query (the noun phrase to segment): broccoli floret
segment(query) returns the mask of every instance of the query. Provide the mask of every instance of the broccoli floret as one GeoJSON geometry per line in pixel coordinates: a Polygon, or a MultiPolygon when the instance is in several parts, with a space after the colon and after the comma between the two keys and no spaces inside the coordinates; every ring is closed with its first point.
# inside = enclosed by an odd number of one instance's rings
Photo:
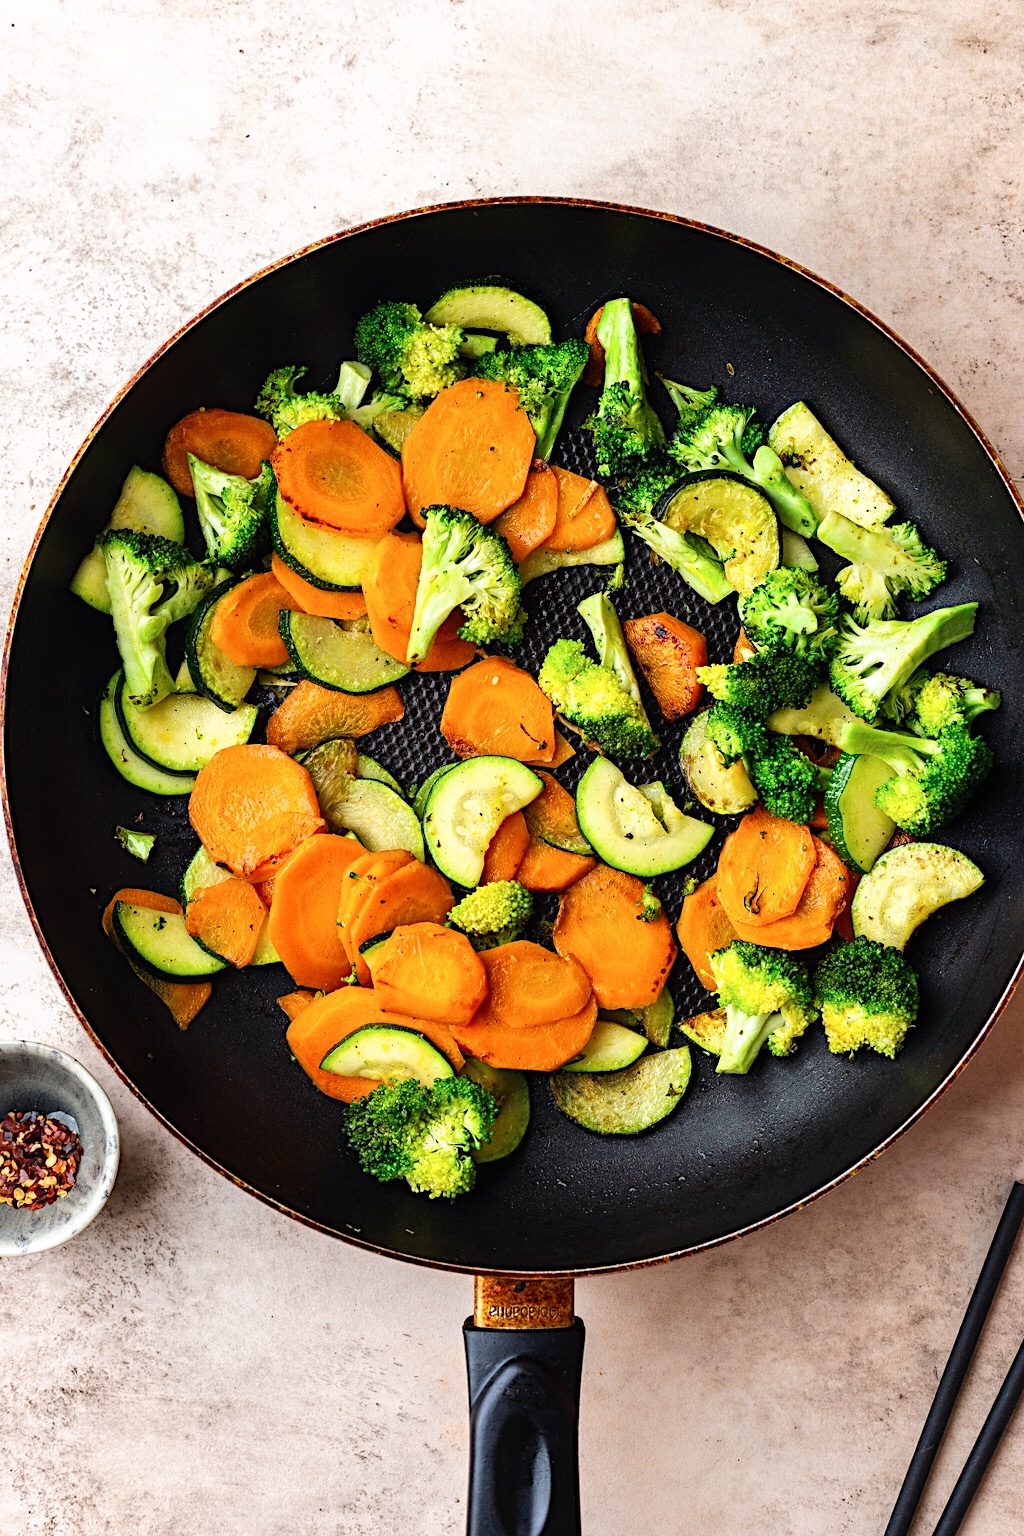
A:
{"type": "Polygon", "coordinates": [[[780,458],[763,440],[764,430],[754,419],[754,408],[714,403],[700,413],[684,398],[684,409],[668,447],[668,453],[680,467],[690,472],[701,470],[727,470],[739,475],[762,490],[771,502],[780,521],[789,529],[806,537],[813,536],[819,521],[810,502],[790,481],[780,458]]]}
{"type": "Polygon", "coordinates": [[[233,570],[249,565],[270,548],[270,509],[276,490],[276,483],[270,464],[265,462],[259,477],[251,481],[242,476],[227,474],[188,453],[188,462],[196,497],[197,512],[203,537],[212,560],[233,570]]]}
{"type": "Polygon", "coordinates": [[[467,934],[475,950],[486,950],[519,940],[532,918],[533,900],[531,893],[514,880],[491,882],[478,887],[461,900],[448,914],[447,924],[467,934]]]}
{"type": "Polygon", "coordinates": [[[598,472],[606,477],[617,478],[634,474],[652,454],[663,448],[665,437],[662,423],[646,397],[646,370],[633,318],[631,300],[620,297],[605,304],[597,328],[597,337],[605,351],[605,370],[602,390],[595,413],[584,423],[593,433],[598,472]]]}
{"type": "Polygon", "coordinates": [[[589,356],[588,344],[581,340],[571,340],[556,344],[515,346],[508,350],[489,352],[477,360],[473,370],[477,377],[502,382],[516,389],[536,434],[536,455],[545,460],[550,457],[573,389],[581,376],[589,356]]]}
{"type": "Polygon", "coordinates": [[[538,683],[558,712],[611,756],[646,757],[658,749],[659,741],[636,703],[612,670],[590,659],[580,641],[560,639],[549,649],[538,675],[538,683]]]}
{"type": "Polygon", "coordinates": [[[283,437],[296,428],[310,421],[344,419],[347,413],[344,403],[336,394],[319,392],[297,393],[295,386],[308,370],[304,367],[291,365],[274,370],[266,379],[257,397],[254,409],[270,421],[278,437],[283,437]]]}
{"type": "Polygon", "coordinates": [[[929,675],[921,671],[910,678],[898,700],[902,713],[891,712],[893,719],[900,720],[909,717],[910,728],[928,737],[936,736],[949,725],[958,722],[967,726],[982,713],[1000,708],[1001,696],[998,691],[985,688],[968,679],[942,672],[929,675]]]}
{"type": "Polygon", "coordinates": [[[851,563],[838,572],[835,580],[844,599],[850,603],[859,621],[892,618],[897,612],[896,598],[905,592],[915,599],[923,598],[945,579],[946,563],[931,549],[924,544],[915,525],[908,523],[865,529],[836,512],[828,512],[817,530],[818,540],[851,563]]]}
{"type": "Polygon", "coordinates": [[[818,681],[818,671],[811,662],[788,651],[774,653],[760,652],[744,662],[725,664],[714,664],[697,669],[697,675],[715,698],[749,711],[760,720],[764,720],[775,711],[785,706],[802,707],[807,704],[818,681]]]}
{"type": "Polygon", "coordinates": [[[740,598],[740,613],[745,633],[758,651],[774,653],[789,650],[816,663],[825,663],[838,640],[838,599],[830,593],[806,570],[789,567],[780,567],[770,573],[748,595],[740,598]]]}
{"type": "Polygon", "coordinates": [[[195,560],[185,547],[159,536],[124,528],[104,531],[96,541],[103,553],[112,617],[129,697],[139,707],[154,704],[175,690],[166,659],[166,632],[171,624],[189,615],[215,583],[212,571],[195,560]]]}
{"type": "Polygon", "coordinates": [[[811,760],[795,746],[788,736],[774,734],[751,712],[720,701],[708,712],[706,730],[727,764],[741,760],[766,809],[772,814],[802,824],[807,823],[814,814],[819,783],[819,771],[811,760]]]}
{"type": "Polygon", "coordinates": [[[830,664],[831,687],[857,715],[871,722],[920,666],[939,650],[969,637],[973,632],[977,602],[934,610],[911,621],[891,620],[871,620],[862,626],[848,614],[841,621],[840,638],[830,664]]]}
{"type": "Polygon", "coordinates": [[[408,651],[409,663],[424,660],[442,623],[457,606],[462,608],[466,618],[458,633],[464,639],[478,645],[490,642],[519,643],[527,617],[520,601],[521,581],[505,539],[461,509],[435,505],[424,510],[425,525],[422,537],[422,560],[408,651]]]}
{"type": "Polygon", "coordinates": [[[477,1171],[470,1153],[489,1140],[499,1107],[493,1095],[466,1077],[446,1077],[427,1088],[412,1078],[384,1085],[349,1106],[345,1118],[346,1133],[364,1171],[382,1182],[404,1178],[414,1192],[450,1198],[473,1189],[477,1171]]]}
{"type": "Polygon", "coordinates": [[[811,982],[805,967],[788,953],[736,939],[728,947],[709,956],[720,1002],[726,1009],[725,1041],[715,1070],[720,1073],[746,1074],[766,1041],[773,1056],[791,1055],[799,1038],[817,1016],[811,982]]]}
{"type": "Polygon", "coordinates": [[[908,1028],[914,1023],[918,1008],[918,989],[916,975],[900,951],[861,936],[834,949],[821,960],[814,975],[815,996],[822,1015],[829,1049],[836,1054],[849,1054],[864,1046],[892,1059],[904,1042],[908,1028]]]}
{"type": "Polygon", "coordinates": [[[455,326],[434,326],[424,321],[418,307],[408,303],[389,301],[378,305],[358,320],[355,333],[358,359],[376,371],[386,391],[418,399],[430,398],[467,375],[468,367],[459,350],[464,338],[464,330],[455,326]]]}
{"type": "Polygon", "coordinates": [[[677,412],[677,431],[681,427],[690,425],[703,415],[718,401],[718,391],[714,385],[703,391],[669,379],[659,372],[658,377],[668,393],[677,412]]]}
{"type": "Polygon", "coordinates": [[[880,729],[859,721],[841,730],[839,744],[843,752],[880,757],[895,773],[875,790],[875,806],[905,830],[924,837],[956,816],[991,769],[993,757],[985,742],[974,736],[961,721],[951,720],[934,739],[880,729]]]}
{"type": "Polygon", "coordinates": [[[611,598],[606,591],[593,594],[578,604],[577,610],[584,619],[592,635],[601,665],[611,669],[632,699],[643,722],[650,728],[650,721],[643,703],[638,682],[624,632],[611,598]]]}

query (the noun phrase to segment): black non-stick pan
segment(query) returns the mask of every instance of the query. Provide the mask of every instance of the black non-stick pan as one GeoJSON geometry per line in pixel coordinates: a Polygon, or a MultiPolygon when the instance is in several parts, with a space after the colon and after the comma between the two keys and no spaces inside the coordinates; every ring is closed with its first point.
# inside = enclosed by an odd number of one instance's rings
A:
{"type": "MultiPolygon", "coordinates": [[[[550,1279],[673,1258],[748,1231],[821,1194],[887,1145],[940,1094],[978,1046],[1017,980],[1024,940],[1024,828],[1020,808],[1024,535],[1018,498],[983,437],[940,381],[891,332],[834,289],[751,243],[681,220],[612,206],[552,200],[504,200],[437,208],[351,230],[284,261],[230,293],[165,346],[122,393],[82,448],[46,516],[19,591],[6,659],[4,740],[8,828],[30,912],[55,973],[92,1036],[127,1083],[177,1136],[226,1175],[285,1213],[382,1254],[478,1274],[477,1321],[467,1329],[475,1439],[471,1531],[559,1533],[576,1529],[574,1431],[583,1331],[572,1319],[571,1282],[550,1279]],[[286,362],[306,362],[314,387],[326,383],[350,349],[354,320],[379,297],[410,297],[424,305],[454,282],[498,273],[547,308],[558,336],[577,334],[602,300],[625,292],[653,309],[664,329],[646,345],[651,367],[757,406],[764,420],[802,397],[951,562],[938,602],[981,601],[976,635],[956,651],[955,668],[1003,691],[1003,707],[986,726],[998,766],[966,816],[943,833],[986,871],[983,892],[928,922],[911,946],[923,988],[920,1021],[897,1060],[832,1058],[816,1030],[789,1061],[760,1060],[748,1077],[716,1078],[710,1060],[697,1060],[687,1098],[668,1120],[641,1137],[600,1139],[560,1117],[542,1077],[532,1080],[532,1128],[516,1156],[484,1168],[472,1197],[434,1203],[364,1177],[340,1140],[338,1106],[316,1094],[287,1055],[276,968],[218,978],[213,1000],[183,1034],[100,934],[99,915],[110,892],[141,874],[113,842],[112,828],[139,815],[160,837],[144,882],[172,892],[194,844],[183,802],[159,803],[120,780],[95,740],[95,697],[116,665],[111,625],[68,593],[68,582],[134,462],[157,468],[167,427],[200,404],[247,410],[266,372],[286,362]]],[[[737,622],[732,603],[713,611],[634,543],[619,608],[628,615],[669,608],[707,632],[713,659],[729,656],[737,622]]],[[[449,758],[435,727],[446,684],[438,675],[409,678],[404,721],[373,736],[368,748],[407,784],[449,758]]],[[[585,569],[544,579],[527,590],[532,620],[522,659],[533,667],[556,635],[584,633],[574,604],[601,579],[585,569]]],[[[679,1013],[696,1012],[707,999],[682,959],[672,981],[679,1013]]],[[[587,468],[582,397],[561,448],[564,463],[587,468]]],[[[678,728],[668,728],[656,771],[678,786],[678,728]]],[[[673,920],[681,900],[679,879],[659,887],[673,920]]],[[[571,787],[582,766],[579,756],[563,775],[571,787]]],[[[695,873],[713,865],[718,838],[695,873]]]]}

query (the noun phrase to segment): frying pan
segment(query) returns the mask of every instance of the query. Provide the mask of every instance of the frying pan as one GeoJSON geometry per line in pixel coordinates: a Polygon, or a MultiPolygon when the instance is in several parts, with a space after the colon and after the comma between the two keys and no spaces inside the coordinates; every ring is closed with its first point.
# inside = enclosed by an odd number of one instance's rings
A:
{"type": "MultiPolygon", "coordinates": [[[[172,1132],[226,1176],[287,1214],[378,1253],[477,1275],[477,1303],[466,1333],[473,1425],[470,1532],[564,1533],[578,1528],[574,1438],[584,1332],[572,1312],[571,1276],[655,1262],[711,1246],[767,1223],[826,1191],[882,1150],[932,1103],[975,1051],[1018,980],[1024,927],[1024,826],[1017,815],[1020,763],[1023,509],[986,440],[940,380],[882,324],[826,283],[751,243],[682,219],[609,205],[542,199],[453,204],[384,220],[323,241],[239,286],[174,337],[121,393],[78,454],[45,518],[18,591],[4,668],[5,810],[14,858],[35,929],[71,1005],[122,1078],[172,1132]],[[116,664],[110,623],[68,594],[68,582],[134,461],[157,468],[168,425],[203,403],[247,411],[266,372],[284,362],[307,362],[314,388],[326,382],[349,347],[355,319],[379,297],[430,298],[464,278],[499,272],[545,306],[558,336],[578,334],[598,303],[623,291],[645,302],[665,328],[646,344],[651,367],[757,405],[764,420],[802,397],[951,562],[939,602],[981,601],[977,634],[956,651],[955,668],[1002,690],[1004,705],[986,728],[998,765],[970,812],[942,835],[977,861],[988,876],[982,893],[931,920],[913,942],[923,992],[920,1021],[897,1060],[832,1058],[815,1030],[789,1062],[759,1061],[748,1077],[716,1078],[709,1060],[697,1060],[686,1100],[669,1119],[641,1137],[600,1139],[560,1117],[542,1078],[534,1078],[532,1128],[516,1156],[484,1168],[472,1197],[434,1203],[364,1177],[340,1141],[337,1105],[312,1091],[285,1051],[275,969],[219,977],[212,1002],[184,1035],[100,934],[99,915],[110,891],[133,878],[110,833],[142,812],[159,837],[146,882],[171,891],[195,845],[183,802],[161,803],[123,783],[96,744],[94,700],[116,664]]],[[[668,608],[706,631],[713,660],[729,656],[737,622],[732,603],[712,610],[634,544],[619,607],[627,615],[668,608]]],[[[409,679],[405,721],[377,732],[369,749],[407,783],[448,758],[435,727],[446,684],[437,673],[409,679]]],[[[533,669],[556,635],[584,633],[574,604],[604,579],[585,569],[544,579],[527,590],[532,623],[520,657],[533,669]]],[[[697,1011],[708,1001],[683,959],[672,980],[679,1014],[697,1011]]],[[[589,468],[580,400],[559,451],[569,467],[589,468]]],[[[655,772],[678,786],[678,728],[667,728],[655,772]]],[[[681,879],[659,883],[670,916],[678,915],[681,879]]],[[[694,872],[713,866],[718,838],[694,872]]],[[[583,754],[564,773],[573,786],[583,754]]]]}

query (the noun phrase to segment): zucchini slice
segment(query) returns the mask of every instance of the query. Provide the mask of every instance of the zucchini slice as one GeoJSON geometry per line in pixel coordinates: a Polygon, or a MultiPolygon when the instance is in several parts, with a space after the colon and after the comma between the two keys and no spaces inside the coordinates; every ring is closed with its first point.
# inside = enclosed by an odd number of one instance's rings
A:
{"type": "Polygon", "coordinates": [[[867,755],[843,754],[833,768],[824,797],[824,807],[829,835],[836,852],[850,868],[861,873],[868,873],[887,846],[896,828],[895,822],[876,807],[874,799],[877,788],[893,776],[894,770],[880,759],[867,755]]]}
{"type": "Polygon", "coordinates": [[[371,558],[376,541],[352,537],[304,520],[278,495],[271,512],[271,529],[274,548],[280,559],[300,577],[322,590],[354,590],[360,588],[371,558]]]}
{"type": "MultiPolygon", "coordinates": [[[[131,528],[141,532],[156,534],[180,544],[184,542],[185,533],[184,520],[178,497],[168,482],[161,477],[136,465],[129,470],[106,528],[131,528]]],[[[104,557],[95,544],[81,562],[70,584],[70,590],[95,609],[108,615],[111,610],[107,589],[104,557]]]]}
{"type": "Polygon", "coordinates": [[[917,927],[942,906],[973,894],[984,884],[984,874],[965,854],[949,846],[931,842],[918,842],[899,846],[882,855],[859,883],[853,901],[851,911],[854,934],[902,950],[917,927]]]}
{"type": "Polygon", "coordinates": [[[193,612],[187,633],[185,662],[194,690],[224,711],[231,712],[241,704],[256,680],[256,668],[237,665],[215,644],[210,633],[216,605],[237,583],[233,578],[216,587],[193,612]]]}
{"type": "Polygon", "coordinates": [[[422,821],[426,807],[427,801],[435,785],[441,777],[460,764],[455,763],[442,765],[431,772],[416,792],[413,799],[413,808],[418,818],[422,821]]]}
{"type": "Polygon", "coordinates": [[[425,862],[425,847],[420,821],[406,800],[385,784],[372,780],[350,779],[343,797],[337,794],[328,802],[318,796],[323,814],[335,831],[354,833],[368,852],[381,852],[393,849],[405,849],[421,862],[425,862]]]}
{"type": "Polygon", "coordinates": [[[352,694],[360,694],[378,690],[405,677],[411,669],[378,647],[368,631],[346,629],[333,619],[282,609],[279,620],[279,629],[293,663],[302,676],[325,687],[352,694]]]}
{"type": "Polygon", "coordinates": [[[146,709],[133,704],[123,680],[116,699],[119,722],[133,749],[148,761],[171,773],[196,774],[223,748],[248,742],[257,724],[258,708],[246,704],[226,715],[220,706],[197,694],[172,694],[146,709]]]}
{"type": "MultiPolygon", "coordinates": [[[[201,845],[187,867],[181,879],[179,893],[181,903],[184,908],[203,890],[232,878],[231,874],[215,863],[201,845]]],[[[250,966],[258,966],[282,962],[268,935],[268,924],[264,922],[250,966]]]]}
{"type": "Polygon", "coordinates": [[[654,1001],[646,1007],[638,1010],[604,1010],[602,1016],[631,1029],[642,1029],[647,1039],[654,1045],[662,1049],[667,1048],[674,1019],[675,1007],[670,991],[665,986],[654,1001]]]}
{"type": "Polygon", "coordinates": [[[427,1088],[439,1079],[454,1076],[453,1068],[445,1056],[421,1034],[410,1029],[383,1025],[368,1025],[355,1031],[330,1050],[321,1061],[321,1070],[345,1076],[392,1082],[413,1078],[427,1088]]]}
{"type": "Polygon", "coordinates": [[[669,527],[679,533],[692,535],[705,540],[723,564],[725,576],[740,595],[749,593],[781,561],[778,521],[770,500],[759,490],[741,477],[719,471],[701,471],[685,477],[668,491],[656,510],[656,515],[669,527]]]}
{"type": "Polygon", "coordinates": [[[645,786],[643,791],[630,784],[616,766],[603,757],[596,757],[584,774],[577,791],[577,814],[583,834],[601,859],[613,867],[646,879],[684,867],[702,852],[714,833],[714,826],[681,813],[660,785],[645,786]]]}
{"type": "Polygon", "coordinates": [[[385,411],[374,417],[372,424],[373,433],[380,440],[381,444],[395,456],[400,457],[403,443],[406,438],[425,412],[422,407],[410,406],[406,410],[385,411]]]}
{"type": "Polygon", "coordinates": [[[495,832],[503,819],[530,803],[542,791],[543,783],[537,774],[517,760],[498,756],[481,756],[457,764],[437,779],[426,801],[423,824],[427,847],[439,871],[460,886],[472,888],[480,883],[485,854],[495,832]]]}
{"type": "Polygon", "coordinates": [[[630,1066],[640,1057],[646,1048],[647,1040],[643,1034],[610,1019],[599,1018],[586,1045],[580,1055],[563,1066],[563,1072],[600,1073],[621,1070],[630,1066]]]}
{"type": "Polygon", "coordinates": [[[680,1021],[677,1026],[681,1033],[700,1047],[704,1051],[717,1057],[721,1054],[725,1047],[727,1028],[727,1017],[725,1008],[721,1008],[702,1013],[680,1021]]]}
{"type": "Polygon", "coordinates": [[[526,557],[518,567],[521,585],[525,587],[529,582],[560,569],[584,565],[613,566],[625,562],[625,548],[621,530],[617,530],[608,540],[586,549],[558,551],[546,550],[542,545],[526,557]]]}
{"type": "Polygon", "coordinates": [[[357,753],[357,774],[360,778],[378,781],[385,784],[404,798],[407,798],[404,790],[395,777],[375,759],[363,753],[357,753]]]}
{"type": "Polygon", "coordinates": [[[718,747],[707,735],[707,710],[694,717],[683,738],[679,753],[680,767],[687,785],[699,803],[708,810],[718,815],[739,815],[756,805],[758,797],[741,760],[727,767],[718,747]]]}
{"type": "Polygon", "coordinates": [[[690,1080],[691,1060],[689,1048],[685,1046],[644,1057],[622,1071],[604,1074],[563,1072],[551,1075],[549,1080],[555,1103],[560,1110],[583,1127],[601,1134],[627,1135],[636,1134],[653,1126],[670,1114],[685,1092],[690,1080]]]}
{"type": "Polygon", "coordinates": [[[211,953],[188,934],[182,914],[161,912],[125,902],[117,902],[113,915],[113,926],[118,939],[130,957],[152,974],[182,981],[202,980],[227,968],[227,962],[211,953]]]}
{"type": "Polygon", "coordinates": [[[496,284],[475,284],[448,290],[425,312],[424,319],[431,325],[450,325],[469,330],[497,331],[506,334],[513,345],[550,343],[552,335],[550,321],[540,306],[509,287],[496,284]]]}
{"type": "Polygon", "coordinates": [[[528,1082],[524,1073],[514,1070],[496,1068],[474,1058],[467,1058],[463,1074],[492,1094],[499,1103],[499,1111],[489,1141],[470,1152],[474,1162],[481,1163],[496,1161],[506,1157],[518,1147],[528,1127],[530,1116],[530,1102],[528,1082]]]}
{"type": "Polygon", "coordinates": [[[835,511],[868,529],[886,522],[896,509],[893,500],[853,464],[802,400],[782,413],[769,429],[768,442],[781,459],[788,477],[811,503],[820,521],[828,511],[835,511]]]}
{"type": "Polygon", "coordinates": [[[195,782],[194,776],[168,772],[156,766],[138,754],[123,731],[118,715],[115,702],[123,681],[122,673],[118,671],[108,684],[100,700],[98,715],[100,740],[113,765],[125,780],[136,787],[158,795],[170,796],[190,794],[195,782]]]}

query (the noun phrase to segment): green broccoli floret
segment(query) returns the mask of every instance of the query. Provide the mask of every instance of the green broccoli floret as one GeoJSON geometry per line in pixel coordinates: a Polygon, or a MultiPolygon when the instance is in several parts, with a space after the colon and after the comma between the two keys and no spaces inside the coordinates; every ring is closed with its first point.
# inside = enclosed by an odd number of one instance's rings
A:
{"type": "Polygon", "coordinates": [[[515,388],[537,436],[535,454],[546,461],[550,457],[572,392],[586,365],[589,354],[587,343],[581,340],[570,340],[556,344],[515,346],[506,351],[491,351],[478,359],[473,369],[475,376],[504,383],[515,388]]]}
{"type": "Polygon", "coordinates": [[[749,711],[762,722],[771,714],[784,706],[802,707],[807,704],[818,681],[819,672],[810,661],[789,651],[760,652],[742,663],[714,664],[696,669],[698,678],[715,698],[749,711]]]}
{"type": "Polygon", "coordinates": [[[661,422],[646,396],[646,370],[633,318],[631,300],[620,297],[605,304],[597,328],[597,337],[605,351],[605,370],[602,390],[595,413],[584,423],[593,433],[598,472],[605,477],[616,478],[633,475],[652,454],[663,448],[666,437],[661,422]]]}
{"type": "Polygon", "coordinates": [[[124,528],[106,530],[96,540],[103,553],[116,640],[123,664],[126,684],[131,701],[142,708],[155,703],[175,690],[166,659],[166,631],[172,623],[189,615],[215,583],[212,571],[195,560],[185,547],[159,536],[124,528]]]}
{"type": "Polygon", "coordinates": [[[538,676],[538,684],[560,714],[610,755],[633,758],[650,756],[659,747],[658,739],[632,697],[612,670],[592,660],[579,640],[559,639],[548,651],[538,676]]]}
{"type": "Polygon", "coordinates": [[[739,600],[740,613],[745,633],[758,651],[773,653],[789,650],[816,663],[825,663],[838,640],[838,599],[830,593],[806,570],[790,567],[780,567],[770,573],[750,593],[739,600]]]}
{"type": "Polygon", "coordinates": [[[591,633],[601,665],[611,670],[634,702],[640,719],[651,729],[649,717],[644,706],[625,635],[611,597],[605,591],[592,594],[577,605],[577,610],[584,619],[591,633]]]}
{"type": "MultiPolygon", "coordinates": [[[[621,519],[654,553],[678,574],[705,600],[714,605],[731,595],[735,590],[725,573],[721,562],[704,548],[699,547],[690,535],[673,529],[653,516],[650,511],[631,503],[628,490],[614,498],[621,519]]],[[[675,483],[677,477],[673,476],[667,484],[675,483]]]]}
{"type": "Polygon", "coordinates": [[[252,565],[270,546],[270,510],[276,491],[276,483],[270,464],[265,462],[259,477],[251,481],[242,476],[228,474],[188,454],[188,462],[193,484],[200,527],[211,559],[231,569],[252,565]]]}
{"type": "Polygon", "coordinates": [[[297,393],[295,386],[308,370],[304,367],[291,365],[274,370],[266,379],[257,397],[254,410],[269,420],[278,436],[283,437],[296,428],[310,421],[344,419],[347,413],[344,403],[336,394],[320,392],[297,393]]]}
{"type": "Polygon", "coordinates": [[[814,815],[817,793],[821,787],[818,768],[787,736],[774,734],[750,711],[719,701],[708,712],[706,730],[728,766],[740,759],[766,810],[772,814],[803,825],[814,815]]]}
{"type": "Polygon", "coordinates": [[[895,774],[876,789],[875,806],[905,830],[923,837],[958,815],[990,770],[993,759],[989,747],[959,720],[951,720],[934,739],[880,729],[859,721],[841,730],[839,744],[843,752],[879,757],[893,769],[895,774]]]}
{"type": "Polygon", "coordinates": [[[918,988],[916,975],[899,950],[860,936],[851,942],[841,943],[821,960],[814,975],[814,992],[822,1014],[829,1050],[836,1054],[850,1054],[864,1046],[892,1059],[901,1047],[918,1011],[918,988]]]}
{"type": "Polygon", "coordinates": [[[857,715],[870,722],[899,691],[918,668],[939,650],[969,637],[973,633],[977,602],[934,610],[911,621],[891,620],[869,620],[865,626],[846,614],[841,622],[840,638],[830,664],[831,687],[857,715]]]}
{"type": "Polygon", "coordinates": [[[917,528],[910,522],[866,529],[835,512],[829,512],[818,527],[817,538],[850,564],[837,572],[836,581],[843,598],[850,603],[859,621],[891,618],[897,613],[897,597],[904,592],[914,599],[923,598],[946,578],[946,562],[924,544],[917,528]]]}
{"type": "Polygon", "coordinates": [[[807,537],[813,535],[819,521],[810,502],[790,481],[780,458],[763,440],[764,430],[754,419],[754,408],[716,403],[699,413],[684,399],[684,410],[668,446],[669,456],[685,471],[726,470],[739,475],[762,490],[771,502],[780,521],[792,531],[807,537]]]}
{"type": "Polygon", "coordinates": [[[383,1085],[348,1107],[345,1118],[346,1133],[364,1171],[382,1182],[404,1178],[414,1192],[448,1199],[473,1189],[477,1170],[470,1153],[489,1140],[499,1107],[494,1096],[467,1077],[443,1077],[427,1088],[413,1078],[383,1085]]]}
{"type": "Polygon", "coordinates": [[[652,453],[629,477],[613,488],[611,494],[614,505],[621,515],[628,518],[653,514],[655,508],[669,490],[679,482],[680,476],[678,468],[662,451],[652,453]]]}
{"type": "Polygon", "coordinates": [[[468,374],[467,365],[459,350],[464,338],[464,330],[455,326],[434,326],[424,321],[420,311],[414,304],[387,300],[359,318],[355,333],[358,359],[376,371],[386,391],[416,399],[430,398],[468,374]]]}
{"type": "Polygon", "coordinates": [[[677,412],[677,432],[681,427],[691,425],[716,404],[718,397],[717,387],[712,386],[705,390],[700,390],[688,385],[674,381],[659,373],[657,376],[667,391],[677,412]]]}
{"type": "Polygon", "coordinates": [[[788,953],[736,939],[726,948],[710,955],[710,965],[716,981],[719,1003],[726,1008],[725,1040],[715,1070],[720,1073],[747,1074],[765,1042],[773,1055],[784,1056],[794,1052],[797,1040],[817,1017],[810,978],[804,966],[788,953]]]}
{"type": "Polygon", "coordinates": [[[460,901],[448,914],[447,924],[467,934],[475,950],[486,950],[519,940],[532,918],[533,902],[532,894],[515,880],[492,882],[479,886],[460,901]]]}
{"type": "Polygon", "coordinates": [[[985,688],[968,679],[942,672],[931,674],[920,672],[910,678],[900,694],[899,703],[902,712],[889,711],[897,721],[908,718],[909,728],[933,738],[949,725],[957,722],[969,726],[980,714],[1000,708],[1001,696],[998,691],[985,688]]]}
{"type": "Polygon", "coordinates": [[[458,633],[464,639],[478,645],[492,642],[519,643],[527,617],[520,601],[521,581],[505,539],[464,510],[434,505],[424,510],[425,525],[422,537],[422,560],[408,651],[409,663],[424,660],[443,621],[459,606],[466,618],[458,633]]]}

